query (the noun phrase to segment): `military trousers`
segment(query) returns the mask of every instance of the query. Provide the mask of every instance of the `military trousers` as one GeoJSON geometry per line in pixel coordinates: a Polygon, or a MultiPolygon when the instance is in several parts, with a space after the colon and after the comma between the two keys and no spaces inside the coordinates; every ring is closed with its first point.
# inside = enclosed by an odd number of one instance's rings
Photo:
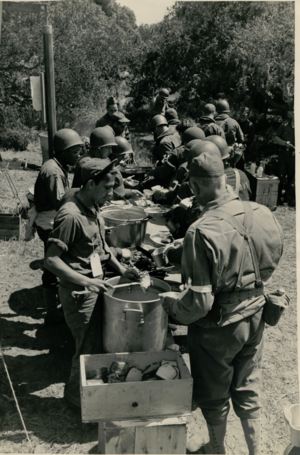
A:
{"type": "Polygon", "coordinates": [[[76,344],[75,353],[72,359],[72,364],[70,376],[65,389],[65,397],[74,405],[80,407],[80,355],[87,354],[98,354],[102,352],[102,338],[101,315],[101,308],[102,296],[94,292],[78,295],[74,298],[72,295],[72,290],[78,290],[76,286],[72,289],[66,288],[59,284],[59,295],[62,305],[66,322],[72,333],[76,344]]]}
{"type": "Polygon", "coordinates": [[[194,400],[200,408],[207,422],[211,425],[221,425],[227,418],[229,412],[231,399],[235,413],[241,419],[258,419],[260,415],[260,407],[259,396],[261,384],[261,369],[263,345],[264,322],[262,318],[262,308],[255,314],[239,321],[219,328],[204,328],[196,324],[191,324],[188,329],[188,343],[193,381],[193,396],[194,400]]]}

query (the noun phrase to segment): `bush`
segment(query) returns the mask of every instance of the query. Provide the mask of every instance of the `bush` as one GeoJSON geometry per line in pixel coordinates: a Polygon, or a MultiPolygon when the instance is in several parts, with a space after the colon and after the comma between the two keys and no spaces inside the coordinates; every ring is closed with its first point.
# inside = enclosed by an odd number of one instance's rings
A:
{"type": "Polygon", "coordinates": [[[23,126],[22,128],[18,127],[11,128],[7,128],[0,136],[0,145],[5,149],[13,149],[17,151],[24,151],[30,143],[37,139],[38,132],[34,129],[27,128],[23,126]]]}

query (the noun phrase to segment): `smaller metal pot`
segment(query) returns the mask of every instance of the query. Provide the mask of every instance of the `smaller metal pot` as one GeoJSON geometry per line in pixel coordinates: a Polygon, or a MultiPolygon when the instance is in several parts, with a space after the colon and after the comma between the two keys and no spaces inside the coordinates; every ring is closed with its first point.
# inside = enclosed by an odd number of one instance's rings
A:
{"type": "Polygon", "coordinates": [[[126,248],[138,246],[142,244],[145,240],[147,223],[150,218],[143,209],[135,207],[134,208],[125,210],[117,209],[114,211],[103,212],[103,217],[105,221],[107,231],[106,238],[108,245],[113,247],[126,248]]]}
{"type": "Polygon", "coordinates": [[[169,262],[167,257],[165,253],[165,247],[163,247],[155,249],[151,255],[157,267],[165,267],[169,262]]]}

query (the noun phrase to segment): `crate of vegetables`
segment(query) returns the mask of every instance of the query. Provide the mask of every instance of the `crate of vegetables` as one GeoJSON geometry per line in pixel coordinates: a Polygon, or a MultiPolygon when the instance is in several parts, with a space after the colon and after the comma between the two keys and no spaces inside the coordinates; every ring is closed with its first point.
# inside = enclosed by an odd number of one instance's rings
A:
{"type": "Polygon", "coordinates": [[[81,394],[82,422],[119,420],[148,417],[175,416],[181,415],[191,412],[192,398],[192,386],[193,380],[180,352],[170,351],[161,351],[157,352],[144,352],[122,353],[91,355],[81,355],[80,360],[81,394]]]}

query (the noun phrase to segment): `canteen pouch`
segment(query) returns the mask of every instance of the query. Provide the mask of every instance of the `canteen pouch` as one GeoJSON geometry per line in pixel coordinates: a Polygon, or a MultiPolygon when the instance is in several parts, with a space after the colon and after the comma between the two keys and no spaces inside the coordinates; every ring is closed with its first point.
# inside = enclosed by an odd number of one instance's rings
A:
{"type": "Polygon", "coordinates": [[[265,294],[265,298],[266,302],[264,306],[263,313],[263,319],[268,325],[273,326],[277,325],[284,311],[289,305],[290,299],[285,293],[283,294],[279,291],[269,294],[265,294]]]}

